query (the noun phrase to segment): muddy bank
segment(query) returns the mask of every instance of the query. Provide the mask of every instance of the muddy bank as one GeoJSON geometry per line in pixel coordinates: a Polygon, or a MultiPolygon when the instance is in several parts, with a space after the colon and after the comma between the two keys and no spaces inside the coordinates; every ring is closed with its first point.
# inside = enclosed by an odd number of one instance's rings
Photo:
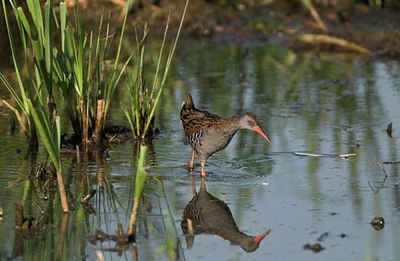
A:
{"type": "MultiPolygon", "coordinates": [[[[272,41],[281,45],[285,45],[298,52],[307,51],[347,52],[352,51],[331,42],[323,43],[314,39],[310,42],[299,41],[298,35],[309,34],[321,34],[336,37],[358,45],[370,51],[373,58],[392,58],[396,59],[400,57],[400,19],[398,15],[400,10],[400,1],[382,1],[383,5],[370,5],[368,1],[314,1],[316,10],[328,30],[323,31],[310,12],[300,1],[272,1],[268,3],[258,3],[267,1],[253,1],[249,0],[237,1],[196,0],[190,2],[185,20],[183,37],[196,39],[209,38],[219,41],[239,42],[244,41],[272,41]]],[[[127,30],[129,35],[134,35],[134,26],[141,25],[147,22],[153,32],[162,33],[169,13],[171,14],[170,27],[172,31],[178,27],[182,11],[185,4],[184,0],[141,0],[135,2],[130,12],[127,30]]],[[[119,25],[123,15],[122,10],[124,1],[115,0],[105,1],[86,0],[85,5],[84,16],[88,27],[96,31],[101,15],[107,16],[110,11],[111,29],[116,32],[120,32],[119,25]]],[[[8,41],[1,41],[0,47],[3,51],[3,57],[9,53],[8,41]]],[[[8,34],[2,22],[0,28],[3,35],[8,34]]],[[[2,11],[0,15],[3,21],[5,19],[2,11]]],[[[69,3],[72,7],[74,1],[70,0],[69,3]]],[[[54,6],[58,6],[57,0],[54,6]]],[[[8,14],[12,13],[10,8],[8,14]]],[[[7,61],[12,59],[2,59],[7,61]]]]}
{"type": "MultiPolygon", "coordinates": [[[[306,43],[296,40],[299,35],[306,34],[322,34],[339,38],[359,45],[371,51],[374,57],[396,58],[400,57],[400,21],[399,17],[400,1],[382,1],[386,5],[374,6],[370,5],[364,1],[314,1],[316,10],[327,27],[327,31],[323,31],[307,9],[298,1],[273,1],[268,4],[259,4],[263,1],[223,1],[229,3],[225,5],[216,4],[221,1],[190,1],[183,32],[186,37],[201,38],[205,37],[227,41],[276,41],[280,44],[284,44],[297,51],[308,51],[312,50],[336,52],[348,51],[347,49],[331,43],[306,43]]],[[[153,29],[162,31],[169,11],[172,11],[171,23],[173,28],[177,27],[185,1],[160,0],[153,3],[144,0],[142,4],[136,4],[131,13],[131,18],[137,23],[149,22],[153,29]]]]}

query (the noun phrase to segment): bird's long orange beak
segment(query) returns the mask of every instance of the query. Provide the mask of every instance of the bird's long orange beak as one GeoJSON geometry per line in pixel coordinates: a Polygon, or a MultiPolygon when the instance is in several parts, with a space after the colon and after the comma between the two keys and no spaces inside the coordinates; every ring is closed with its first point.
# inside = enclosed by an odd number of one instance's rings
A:
{"type": "Polygon", "coordinates": [[[258,133],[269,142],[271,142],[266,133],[257,125],[252,128],[253,130],[254,131],[258,133]]]}
{"type": "Polygon", "coordinates": [[[256,236],[255,235],[254,240],[256,243],[260,243],[265,237],[266,236],[270,233],[271,230],[270,229],[268,230],[262,234],[258,236],[256,236]]]}

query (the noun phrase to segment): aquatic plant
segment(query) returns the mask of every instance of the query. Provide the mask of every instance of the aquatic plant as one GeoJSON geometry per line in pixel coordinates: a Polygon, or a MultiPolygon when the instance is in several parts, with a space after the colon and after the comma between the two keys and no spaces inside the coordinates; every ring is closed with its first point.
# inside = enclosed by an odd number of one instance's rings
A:
{"type": "Polygon", "coordinates": [[[147,171],[145,170],[146,164],[146,160],[148,153],[148,146],[140,144],[140,148],[137,161],[137,168],[134,185],[134,191],[132,212],[131,213],[128,230],[126,234],[128,241],[135,241],[137,226],[137,221],[140,210],[140,206],[143,199],[143,192],[147,183],[154,181],[160,184],[161,197],[165,199],[166,209],[167,213],[162,215],[167,217],[167,219],[162,218],[165,231],[165,241],[157,249],[157,251],[164,252],[170,260],[177,260],[179,256],[184,260],[186,260],[183,252],[179,253],[182,248],[179,240],[177,228],[176,228],[170,204],[169,204],[162,180],[161,180],[156,177],[149,178],[147,171]]]}
{"type": "Polygon", "coordinates": [[[111,40],[114,36],[110,34],[109,22],[108,21],[105,34],[102,38],[103,24],[103,15],[100,20],[96,40],[93,40],[93,32],[87,34],[85,26],[78,13],[75,14],[75,27],[66,24],[66,8],[64,3],[60,3],[60,17],[61,51],[56,53],[56,81],[61,90],[62,95],[74,104],[68,106],[68,112],[75,134],[82,137],[82,145],[86,145],[92,140],[97,144],[101,142],[101,133],[105,124],[107,114],[113,93],[118,85],[127,65],[131,58],[131,56],[126,59],[122,69],[117,68],[121,61],[120,57],[125,29],[127,14],[127,10],[122,26],[118,46],[115,54],[109,54],[111,40]],[[110,59],[113,60],[113,65],[109,66],[106,61],[110,59]]]}
{"type": "Polygon", "coordinates": [[[146,157],[147,153],[147,146],[143,145],[140,145],[139,160],[138,158],[137,166],[137,170],[135,179],[134,194],[134,202],[132,211],[127,235],[131,238],[134,238],[135,236],[136,223],[137,219],[139,204],[144,188],[145,184],[147,181],[147,173],[144,168],[145,166],[146,157]]]}
{"type": "Polygon", "coordinates": [[[167,216],[168,218],[166,223],[164,220],[164,225],[166,228],[166,237],[164,245],[162,247],[165,252],[167,256],[170,260],[178,260],[181,256],[182,260],[186,260],[185,256],[182,250],[181,254],[180,251],[182,248],[181,243],[178,236],[178,232],[174,221],[174,217],[172,213],[171,207],[168,201],[166,193],[163,182],[160,180],[156,178],[153,179],[158,182],[159,182],[160,186],[161,192],[166,201],[167,212],[167,216]]]}
{"type": "Polygon", "coordinates": [[[10,1],[18,27],[23,49],[23,66],[19,65],[19,60],[6,10],[5,0],[2,0],[3,7],[11,50],[19,87],[19,95],[1,73],[0,79],[4,84],[17,102],[17,108],[4,101],[7,106],[13,110],[28,140],[30,145],[38,145],[35,129],[27,103],[29,98],[35,106],[38,99],[42,99],[46,94],[49,111],[49,118],[57,108],[53,98],[53,86],[57,86],[64,99],[68,101],[67,106],[68,113],[75,135],[82,138],[82,144],[87,145],[91,139],[95,143],[100,143],[101,135],[112,96],[131,57],[127,58],[122,69],[119,68],[122,42],[124,34],[126,21],[126,14],[122,27],[118,46],[113,58],[109,52],[112,38],[108,23],[104,37],[102,37],[103,17],[101,17],[96,41],[93,32],[87,33],[83,22],[80,18],[80,14],[76,10],[74,26],[67,21],[66,3],[61,2],[59,6],[60,13],[59,22],[54,15],[53,1],[47,1],[44,5],[44,12],[42,12],[40,0],[27,1],[28,12],[17,6],[14,0],[10,1]],[[58,50],[53,42],[53,37],[55,25],[59,28],[61,42],[58,50]],[[109,59],[113,59],[113,65],[109,66],[105,61],[109,59]],[[30,58],[29,48],[33,51],[33,62],[30,58]]]}
{"type": "Polygon", "coordinates": [[[60,121],[60,117],[56,115],[52,116],[55,120],[53,124],[48,116],[48,110],[46,106],[40,101],[35,107],[29,99],[28,102],[28,106],[32,114],[32,117],[40,137],[43,142],[48,153],[49,157],[57,172],[57,180],[63,212],[68,212],[69,210],[65,189],[62,174],[61,160],[60,153],[61,148],[60,121]]]}
{"type": "Polygon", "coordinates": [[[143,139],[154,135],[154,123],[155,111],[159,103],[162,92],[163,91],[168,74],[183,24],[189,0],[187,0],[183,11],[177,33],[165,60],[163,61],[164,51],[169,25],[169,15],[166,24],[155,71],[152,84],[149,88],[146,84],[144,62],[146,43],[149,30],[146,24],[144,27],[143,36],[139,39],[137,31],[136,34],[136,53],[138,54],[134,60],[136,63],[135,72],[132,77],[128,77],[127,86],[129,94],[130,108],[122,104],[123,111],[129,123],[135,138],[143,139]]]}
{"type": "Polygon", "coordinates": [[[27,4],[29,13],[33,23],[28,23],[27,16],[22,8],[16,6],[15,1],[11,0],[10,2],[15,18],[17,24],[22,47],[22,64],[20,64],[20,58],[16,51],[17,46],[15,45],[6,7],[5,0],[2,0],[3,10],[13,62],[19,89],[19,94],[0,72],[0,78],[17,103],[16,107],[11,105],[3,99],[3,101],[15,114],[18,121],[27,139],[30,146],[38,146],[37,135],[36,130],[28,103],[29,98],[35,104],[37,99],[42,99],[43,93],[42,85],[46,86],[47,92],[49,96],[49,101],[51,101],[52,87],[52,65],[52,56],[51,52],[52,46],[52,32],[51,27],[53,10],[51,1],[45,4],[45,15],[42,14],[39,1],[28,1],[27,4]],[[31,43],[35,66],[33,70],[31,68],[31,61],[28,52],[28,39],[31,43]]]}

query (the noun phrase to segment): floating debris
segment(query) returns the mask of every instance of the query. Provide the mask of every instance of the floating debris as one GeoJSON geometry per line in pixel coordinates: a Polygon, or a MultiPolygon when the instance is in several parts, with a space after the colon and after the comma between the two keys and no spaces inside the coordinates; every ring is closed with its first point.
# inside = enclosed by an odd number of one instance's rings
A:
{"type": "Polygon", "coordinates": [[[310,244],[305,244],[303,247],[303,249],[315,251],[313,252],[317,253],[323,250],[324,248],[320,245],[322,244],[316,243],[312,245],[310,244]]]}
{"type": "Polygon", "coordinates": [[[395,164],[399,164],[400,162],[400,161],[384,161],[380,163],[387,165],[395,164]]]}
{"type": "Polygon", "coordinates": [[[94,235],[90,235],[89,237],[89,241],[92,245],[97,243],[97,241],[101,242],[108,241],[112,241],[116,242],[117,246],[116,244],[117,249],[120,249],[124,247],[128,243],[133,242],[135,241],[135,237],[130,235],[128,235],[124,232],[121,224],[118,224],[118,228],[117,229],[116,234],[110,234],[106,233],[99,229],[96,229],[96,231],[94,235]]]}
{"type": "Polygon", "coordinates": [[[387,126],[386,132],[387,132],[388,137],[392,138],[392,122],[390,122],[387,126]]]}
{"type": "Polygon", "coordinates": [[[93,244],[96,244],[97,241],[103,242],[104,241],[111,240],[115,240],[115,236],[112,236],[98,229],[97,229],[94,235],[91,235],[89,238],[89,242],[93,244]]]}
{"type": "Polygon", "coordinates": [[[318,237],[317,241],[319,241],[320,242],[325,240],[329,235],[329,234],[330,233],[326,232],[324,233],[319,237],[318,237]]]}
{"type": "Polygon", "coordinates": [[[14,210],[15,216],[14,215],[15,224],[15,228],[20,230],[27,231],[35,231],[38,227],[38,225],[36,219],[32,217],[25,217],[24,214],[24,209],[22,205],[15,204],[14,206],[14,210]]]}
{"type": "Polygon", "coordinates": [[[82,199],[81,203],[86,203],[95,195],[97,190],[95,189],[90,193],[88,194],[82,199]]]}
{"type": "Polygon", "coordinates": [[[317,157],[327,157],[336,158],[338,157],[342,159],[348,159],[351,157],[356,156],[356,154],[338,154],[340,155],[334,154],[321,153],[305,152],[297,151],[292,154],[299,156],[317,157]]]}
{"type": "Polygon", "coordinates": [[[375,217],[370,223],[376,231],[377,230],[382,230],[384,227],[385,222],[383,217],[375,217]]]}
{"type": "Polygon", "coordinates": [[[338,156],[342,159],[347,159],[351,157],[356,156],[356,154],[341,154],[338,156]]]}
{"type": "Polygon", "coordinates": [[[147,202],[145,205],[145,209],[147,213],[151,213],[152,209],[152,206],[151,202],[147,202]]]}

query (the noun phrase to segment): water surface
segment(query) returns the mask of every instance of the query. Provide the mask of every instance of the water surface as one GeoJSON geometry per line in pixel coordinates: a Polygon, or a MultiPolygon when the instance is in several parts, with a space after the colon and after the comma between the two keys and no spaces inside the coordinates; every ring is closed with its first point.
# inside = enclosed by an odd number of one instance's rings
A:
{"type": "MultiPolygon", "coordinates": [[[[0,142],[2,149],[0,155],[0,205],[4,212],[0,227],[0,259],[20,258],[75,259],[94,260],[97,251],[102,252],[107,260],[144,260],[167,259],[164,249],[168,233],[175,234],[179,239],[178,251],[182,259],[191,260],[338,260],[396,260],[400,253],[397,243],[399,239],[400,203],[398,167],[399,153],[398,131],[400,86],[399,67],[396,62],[368,61],[358,57],[298,55],[272,44],[260,43],[243,43],[189,42],[181,45],[175,58],[173,71],[157,116],[157,125],[162,134],[154,140],[148,160],[148,174],[163,182],[164,192],[158,181],[152,178],[145,189],[144,204],[151,204],[151,211],[142,210],[138,231],[136,252],[131,248],[118,252],[113,241],[91,244],[88,239],[98,228],[113,235],[119,222],[126,230],[129,220],[133,194],[135,146],[130,142],[113,146],[104,154],[79,164],[74,157],[63,157],[63,168],[70,199],[77,201],[90,190],[97,188],[98,192],[92,200],[92,211],[87,211],[78,202],[68,221],[67,238],[60,249],[60,208],[55,206],[51,227],[33,237],[27,237],[22,240],[22,252],[18,252],[13,213],[14,203],[25,204],[27,213],[35,213],[38,204],[44,204],[41,198],[29,189],[32,184],[27,177],[31,167],[29,161],[25,160],[26,142],[21,133],[10,134],[8,122],[11,114],[5,107],[1,107],[0,142]],[[189,250],[181,225],[183,210],[192,197],[191,177],[184,165],[190,159],[190,148],[184,145],[179,116],[180,105],[187,91],[191,92],[198,107],[222,116],[250,111],[258,115],[260,123],[273,141],[268,144],[258,134],[248,131],[239,131],[226,149],[214,155],[208,160],[206,186],[209,193],[227,204],[240,230],[250,236],[272,229],[256,251],[249,253],[217,235],[196,234],[189,250]],[[383,230],[375,230],[369,223],[376,215],[386,219],[383,230]],[[318,253],[303,249],[304,244],[320,243],[324,249],[318,253]],[[296,151],[330,155],[322,157],[296,155],[296,151]],[[393,122],[392,139],[385,130],[389,122],[393,122]],[[168,220],[168,206],[172,211],[174,228],[168,220]],[[348,159],[340,159],[339,154],[356,154],[348,159]],[[381,162],[388,175],[387,179],[376,160],[381,162]]],[[[110,119],[118,123],[124,123],[123,115],[118,108],[120,92],[110,119]]],[[[194,176],[198,191],[200,184],[200,166],[196,165],[194,176]]],[[[42,151],[37,158],[45,158],[42,151]]]]}

